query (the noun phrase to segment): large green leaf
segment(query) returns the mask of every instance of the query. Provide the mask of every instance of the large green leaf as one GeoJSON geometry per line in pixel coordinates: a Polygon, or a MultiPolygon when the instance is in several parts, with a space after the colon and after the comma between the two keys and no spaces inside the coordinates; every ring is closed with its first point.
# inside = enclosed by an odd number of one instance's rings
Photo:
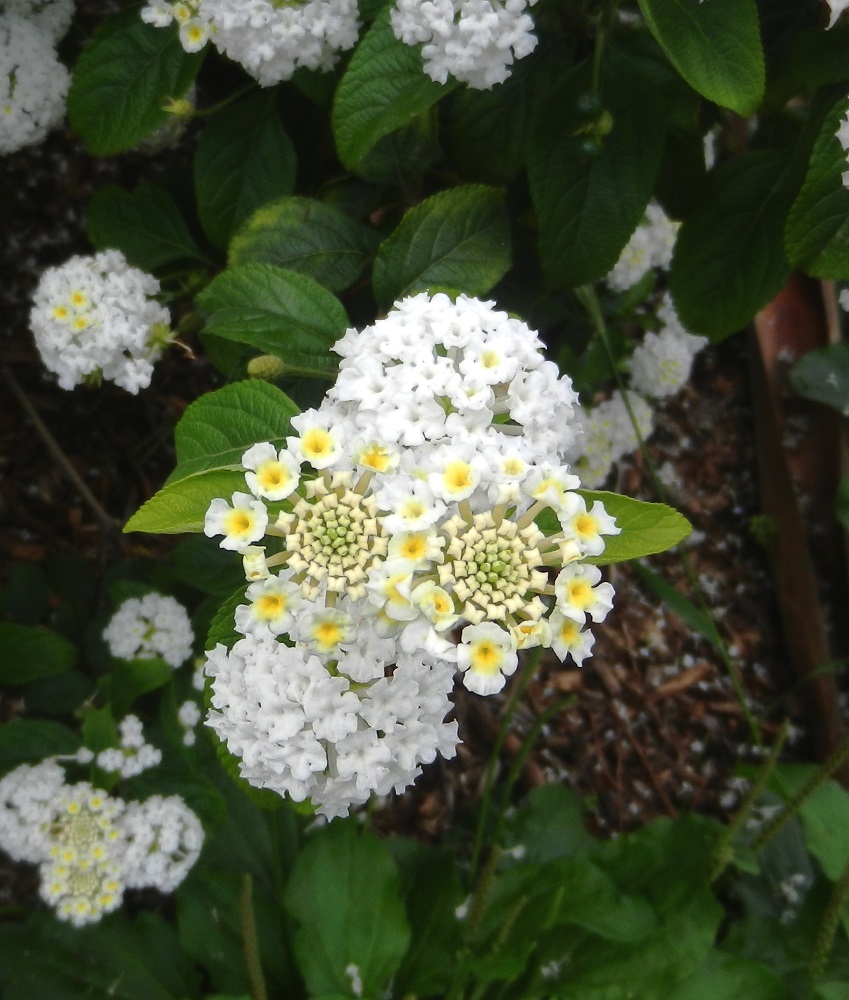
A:
{"type": "Polygon", "coordinates": [[[482,295],[489,291],[508,270],[511,264],[509,219],[503,204],[503,191],[479,185],[469,185],[440,192],[427,199],[409,211],[393,234],[381,244],[374,267],[373,284],[375,296],[381,304],[388,305],[405,295],[431,288],[454,288],[471,295],[482,295]]]}
{"type": "Polygon", "coordinates": [[[351,995],[351,977],[346,971],[351,964],[357,967],[362,985],[362,995],[368,997],[382,996],[410,943],[410,932],[400,895],[397,868],[386,846],[354,820],[336,821],[314,833],[296,861],[285,894],[285,908],[300,925],[294,937],[294,949],[299,966],[311,994],[334,993],[351,995]]]}
{"type": "Polygon", "coordinates": [[[780,149],[742,155],[721,165],[710,174],[712,182],[706,200],[683,224],[679,231],[670,274],[671,291],[681,320],[689,330],[720,340],[743,327],[783,286],[789,271],[783,248],[784,223],[795,191],[783,182],[787,164],[786,156],[780,149]]]}
{"type": "Polygon", "coordinates": [[[358,164],[383,136],[407,124],[453,89],[453,85],[439,85],[425,75],[421,56],[417,48],[399,42],[395,37],[389,21],[388,5],[360,41],[337,88],[332,115],[332,123],[339,158],[348,169],[355,171],[358,164]]]}
{"type": "MultiPolygon", "coordinates": [[[[616,519],[617,526],[621,529],[619,535],[605,535],[605,549],[602,555],[588,558],[586,562],[603,565],[630,560],[665,551],[680,542],[690,534],[692,527],[688,520],[677,511],[665,504],[639,500],[608,491],[582,490],[577,491],[584,499],[589,508],[595,501],[601,501],[607,512],[616,519]]],[[[544,509],[535,520],[545,533],[554,534],[559,530],[559,523],[554,510],[544,509]]]]}
{"type": "Polygon", "coordinates": [[[642,501],[612,492],[579,490],[589,507],[596,500],[601,501],[609,514],[614,517],[621,532],[617,535],[605,536],[605,549],[602,555],[586,560],[597,565],[602,565],[629,560],[665,551],[680,542],[690,534],[692,527],[688,520],[677,511],[665,504],[642,501]]]}
{"type": "Polygon", "coordinates": [[[167,191],[153,184],[141,183],[131,193],[115,185],[109,185],[96,193],[88,203],[86,231],[91,242],[98,249],[115,248],[121,251],[133,265],[147,271],[154,271],[168,264],[185,261],[212,262],[195,241],[175,200],[167,191]]]}
{"type": "Polygon", "coordinates": [[[77,647],[59,634],[47,628],[0,622],[0,683],[14,685],[27,683],[56,675],[71,669],[77,663],[77,647]]]}
{"type": "Polygon", "coordinates": [[[213,244],[225,249],[232,234],[253,212],[264,204],[292,192],[295,180],[296,156],[294,148],[280,121],[276,106],[276,94],[262,94],[223,110],[214,117],[201,136],[195,156],[194,173],[199,216],[205,232],[213,244]]]}
{"type": "Polygon", "coordinates": [[[72,730],[66,726],[57,722],[48,720],[15,719],[0,726],[0,775],[22,764],[36,764],[50,756],[60,754],[74,754],[80,745],[80,737],[72,730]]]}
{"type": "Polygon", "coordinates": [[[166,485],[150,499],[132,516],[124,527],[125,532],[139,531],[150,533],[177,533],[202,531],[206,512],[212,500],[218,497],[229,499],[234,492],[245,492],[244,471],[216,469],[194,475],[166,485]]]}
{"type": "Polygon", "coordinates": [[[248,380],[229,385],[200,397],[186,409],[175,429],[175,442],[178,466],[166,482],[171,484],[200,472],[239,466],[244,452],[256,442],[270,441],[279,447],[285,446],[285,437],[291,433],[290,419],[300,411],[284,392],[269,384],[258,380],[248,380]]]}
{"type": "Polygon", "coordinates": [[[83,140],[89,153],[98,156],[109,156],[132,148],[171,117],[162,108],[168,98],[183,98],[199,70],[203,56],[184,52],[175,25],[167,29],[156,28],[142,21],[136,8],[104,24],[81,54],[75,66],[68,101],[68,110],[71,127],[83,140]]]}
{"type": "Polygon", "coordinates": [[[834,106],[824,120],[822,128],[815,142],[807,174],[800,191],[790,210],[784,235],[786,251],[791,266],[803,268],[806,272],[818,278],[841,279],[849,278],[849,191],[841,181],[847,168],[846,153],[836,135],[840,123],[849,108],[849,102],[843,97],[834,106]]]}
{"type": "Polygon", "coordinates": [[[589,69],[586,65],[569,74],[559,73],[540,108],[528,141],[527,160],[530,189],[539,224],[538,247],[544,274],[553,287],[573,287],[601,279],[613,267],[626,243],[640,221],[651,196],[662,158],[667,119],[665,88],[675,85],[653,59],[632,47],[611,45],[605,59],[603,94],[611,131],[598,140],[602,144],[597,154],[586,151],[587,136],[581,131],[586,124],[578,114],[578,95],[589,89],[589,69]]]}
{"type": "Polygon", "coordinates": [[[234,236],[230,244],[229,259],[231,266],[252,263],[266,263],[307,275],[333,291],[340,291],[351,285],[358,277],[374,253],[377,241],[376,234],[331,205],[305,197],[286,197],[263,207],[253,214],[234,236]]]}
{"type": "Polygon", "coordinates": [[[218,275],[198,297],[198,304],[207,315],[206,330],[215,335],[250,345],[268,354],[273,354],[297,371],[332,375],[338,369],[338,357],[331,353],[332,345],[344,335],[349,323],[344,307],[327,289],[309,277],[268,264],[254,263],[230,268],[218,275]]]}
{"type": "Polygon", "coordinates": [[[684,79],[697,91],[708,99],[741,115],[752,114],[763,98],[765,83],[765,64],[759,29],[758,12],[755,0],[709,0],[701,3],[696,0],[639,0],[639,5],[646,23],[672,63],[684,79]]]}

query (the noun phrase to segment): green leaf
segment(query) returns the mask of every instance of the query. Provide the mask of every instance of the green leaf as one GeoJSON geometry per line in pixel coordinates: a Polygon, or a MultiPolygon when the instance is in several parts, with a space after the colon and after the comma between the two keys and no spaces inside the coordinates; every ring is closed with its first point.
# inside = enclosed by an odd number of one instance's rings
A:
{"type": "Polygon", "coordinates": [[[803,397],[831,406],[844,415],[849,415],[849,347],[849,343],[842,341],[823,348],[813,350],[804,355],[790,371],[790,380],[796,392],[803,397]]]}
{"type": "Polygon", "coordinates": [[[792,81],[798,82],[793,89],[800,90],[806,87],[811,90],[824,85],[842,83],[849,75],[849,26],[839,24],[830,29],[823,25],[803,31],[795,36],[789,58],[787,69],[792,81]]]}
{"type": "Polygon", "coordinates": [[[135,701],[142,695],[158,689],[169,683],[173,677],[173,670],[170,665],[160,658],[148,658],[128,661],[114,660],[109,688],[112,705],[117,716],[122,717],[127,713],[135,701]]]}
{"type": "Polygon", "coordinates": [[[765,65],[759,27],[758,12],[755,0],[710,0],[706,3],[695,0],[639,0],[639,5],[647,25],[675,68],[694,89],[708,99],[743,116],[751,114],[763,99],[765,84],[765,65]]]}
{"type": "Polygon", "coordinates": [[[633,568],[642,581],[673,611],[690,630],[706,639],[721,652],[724,646],[712,618],[705,612],[695,607],[683,593],[658,574],[643,564],[635,562],[633,568]]]}
{"type": "Polygon", "coordinates": [[[111,705],[107,704],[99,708],[89,707],[83,716],[81,730],[83,745],[95,753],[108,748],[117,747],[120,741],[118,732],[111,705]]]}
{"type": "Polygon", "coordinates": [[[666,75],[641,53],[613,43],[605,54],[603,92],[612,127],[602,139],[599,155],[591,156],[583,149],[587,137],[580,131],[587,124],[578,117],[576,97],[589,88],[589,71],[586,65],[567,76],[556,78],[529,137],[527,155],[528,179],[539,226],[539,254],[546,279],[555,288],[574,287],[601,279],[610,271],[640,220],[649,201],[662,160],[667,123],[662,88],[670,86],[666,75]]]}
{"type": "Polygon", "coordinates": [[[75,732],[66,726],[57,722],[46,720],[25,720],[15,719],[0,726],[0,774],[3,774],[24,763],[31,764],[38,763],[49,756],[75,753],[80,745],[80,738],[75,732]]]}
{"type": "Polygon", "coordinates": [[[782,978],[764,964],[713,951],[699,969],[676,987],[667,1000],[742,1000],[787,1000],[788,994],[782,978]]]}
{"type": "Polygon", "coordinates": [[[456,84],[443,86],[432,81],[424,74],[422,58],[417,48],[398,41],[391,29],[388,4],[359,43],[337,88],[331,119],[339,158],[346,168],[355,172],[358,165],[383,136],[407,124],[449,92],[456,84]]]}
{"type": "Polygon", "coordinates": [[[81,137],[89,154],[105,157],[130,149],[171,118],[162,108],[168,98],[184,98],[199,69],[204,55],[186,53],[180,42],[176,26],[165,29],[156,28],[142,21],[136,8],[104,24],[81,54],[75,66],[68,101],[70,127],[81,137]]]}
{"type": "Polygon", "coordinates": [[[242,637],[234,628],[234,617],[235,609],[246,601],[245,592],[247,584],[243,583],[221,604],[212,621],[204,643],[204,650],[210,650],[220,643],[230,648],[242,637]]]}
{"type": "Polygon", "coordinates": [[[287,197],[267,205],[255,212],[234,236],[230,244],[229,261],[231,266],[252,263],[270,264],[308,276],[333,291],[341,291],[355,282],[373,255],[378,238],[371,230],[351,219],[337,208],[313,199],[301,197],[287,197]]]}
{"type": "MultiPolygon", "coordinates": [[[[620,534],[605,536],[605,549],[602,555],[588,558],[584,561],[598,565],[603,565],[630,560],[665,551],[680,542],[690,534],[692,527],[688,520],[666,504],[642,501],[611,492],[586,490],[576,490],[590,508],[595,501],[602,502],[608,514],[616,518],[617,526],[621,529],[620,534]]],[[[536,519],[542,530],[550,535],[561,529],[554,510],[544,509],[536,519]]]]}
{"type": "Polygon", "coordinates": [[[335,993],[350,995],[351,979],[345,970],[352,963],[358,967],[364,997],[382,995],[390,978],[398,967],[410,943],[410,933],[399,891],[398,870],[386,846],[354,820],[336,821],[314,833],[296,861],[284,897],[286,909],[299,924],[294,940],[295,956],[311,994],[335,993]]]}
{"type": "Polygon", "coordinates": [[[77,650],[75,645],[60,635],[46,628],[15,624],[0,623],[0,683],[14,685],[27,683],[56,675],[71,669],[77,663],[77,650]]]}
{"type": "Polygon", "coordinates": [[[349,323],[344,307],[328,290],[309,277],[268,264],[254,263],[230,268],[217,276],[197,298],[198,304],[207,315],[206,330],[218,336],[250,345],[266,353],[275,355],[301,373],[334,374],[338,368],[338,358],[330,352],[333,344],[344,335],[349,323]]]}
{"type": "Polygon", "coordinates": [[[373,284],[375,296],[381,304],[388,305],[406,295],[433,288],[451,288],[461,290],[470,295],[482,295],[489,291],[508,270],[511,264],[509,219],[503,204],[503,191],[479,185],[468,185],[439,192],[408,211],[397,228],[381,245],[374,265],[373,284]]]}
{"type": "Polygon", "coordinates": [[[826,117],[814,145],[807,174],[800,191],[790,210],[785,231],[785,244],[790,266],[803,268],[808,274],[819,278],[838,279],[849,278],[849,191],[841,181],[847,166],[846,153],[835,134],[849,107],[849,102],[843,97],[834,106],[826,117]]]}
{"type": "Polygon", "coordinates": [[[124,527],[124,532],[136,531],[171,534],[202,531],[206,512],[212,500],[217,497],[230,498],[234,492],[245,492],[244,471],[215,469],[182,479],[164,486],[133,515],[124,527]]]}
{"type": "Polygon", "coordinates": [[[173,569],[178,580],[196,588],[206,594],[221,597],[231,594],[236,586],[244,582],[244,574],[239,560],[233,558],[233,553],[222,549],[211,540],[199,535],[193,535],[181,541],[173,550],[171,558],[173,569]]]}
{"type": "Polygon", "coordinates": [[[166,265],[188,261],[212,263],[195,241],[175,200],[167,191],[153,184],[141,183],[131,193],[115,185],[109,185],[96,193],[88,203],[86,231],[90,241],[99,250],[114,248],[120,250],[132,264],[146,271],[155,271],[166,265]]]}
{"type": "Polygon", "coordinates": [[[744,154],[721,165],[712,172],[708,197],[697,211],[684,221],[677,238],[670,276],[670,288],[680,317],[687,329],[719,341],[745,326],[760,308],[767,304],[783,286],[789,272],[783,249],[784,223],[794,192],[781,184],[788,160],[782,150],[771,150],[744,154]]]}
{"type": "Polygon", "coordinates": [[[605,536],[605,549],[602,555],[586,560],[597,565],[602,565],[629,560],[665,551],[682,541],[690,534],[692,527],[688,520],[676,510],[662,503],[647,502],[605,491],[577,490],[589,507],[596,499],[602,502],[608,514],[614,517],[621,530],[619,535],[605,536]]]}
{"type": "MultiPolygon", "coordinates": [[[[188,406],[175,429],[177,466],[166,482],[166,487],[202,472],[221,470],[231,474],[234,467],[241,468],[241,458],[245,451],[255,443],[269,441],[277,447],[284,447],[287,435],[291,434],[290,419],[299,412],[297,407],[281,389],[259,380],[246,380],[229,385],[204,395],[188,406]]],[[[245,492],[244,472],[240,484],[233,488],[245,492]]]]}
{"type": "Polygon", "coordinates": [[[546,784],[533,789],[529,794],[526,805],[509,819],[510,844],[520,845],[524,848],[523,863],[542,864],[560,857],[582,857],[587,855],[595,844],[594,839],[585,828],[584,821],[586,810],[577,793],[561,784],[546,784]]]}
{"type": "Polygon", "coordinates": [[[291,193],[294,187],[296,164],[295,150],[280,121],[276,106],[276,93],[261,94],[218,112],[201,135],[194,160],[194,174],[199,216],[206,235],[216,247],[225,248],[234,232],[256,209],[277,198],[291,193]]]}

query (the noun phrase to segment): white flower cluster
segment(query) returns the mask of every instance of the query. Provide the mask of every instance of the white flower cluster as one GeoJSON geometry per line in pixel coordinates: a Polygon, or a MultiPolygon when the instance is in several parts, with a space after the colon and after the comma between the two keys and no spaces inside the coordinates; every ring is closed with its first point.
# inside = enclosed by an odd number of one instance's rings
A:
{"type": "Polygon", "coordinates": [[[150,593],[140,597],[130,597],[121,604],[104,630],[103,638],[113,656],[126,660],[160,658],[174,668],[181,666],[191,654],[194,635],[187,611],[175,598],[157,593],[150,593]]]}
{"type": "Polygon", "coordinates": [[[247,491],[211,501],[204,531],[244,557],[248,603],[236,609],[235,628],[245,636],[230,653],[221,645],[208,656],[215,710],[209,722],[242,760],[241,771],[250,782],[313,801],[327,816],[340,815],[375,792],[399,791],[417,776],[420,763],[454,753],[455,725],[443,723],[454,669],[462,670],[464,686],[482,695],[499,691],[517,667],[519,649],[543,646],[580,664],[593,646],[586,620],[602,621],[612,606],[613,589],[584,558],[604,551],[604,536],[620,531],[598,501],[589,510],[576,490],[580,483],[560,458],[574,440],[572,383],[544,360],[536,333],[483,301],[422,294],[404,300],[384,319],[363,331],[349,330],[335,348],[343,357],[338,380],[321,407],[291,420],[297,432],[281,450],[266,441],[249,448],[242,458],[247,491]],[[459,646],[448,639],[453,629],[463,627],[459,646]],[[545,531],[534,520],[548,508],[545,531]],[[552,585],[547,571],[560,570],[552,585]]]}
{"type": "Polygon", "coordinates": [[[615,291],[624,292],[637,284],[650,269],[655,268],[668,271],[680,223],[671,220],[657,203],[651,202],[646,208],[645,219],[634,232],[616,264],[605,279],[608,286],[615,291]]]}
{"type": "Polygon", "coordinates": [[[444,84],[450,75],[474,89],[488,89],[509,78],[513,62],[529,55],[536,48],[537,38],[533,33],[534,23],[527,11],[537,0],[401,0],[397,0],[390,16],[395,37],[407,45],[422,45],[425,72],[434,81],[444,84]]]}
{"type": "Polygon", "coordinates": [[[653,412],[649,403],[635,392],[628,392],[628,401],[636,421],[636,430],[622,394],[617,390],[608,398],[594,407],[581,410],[576,418],[584,433],[578,440],[570,456],[572,462],[584,485],[589,488],[597,488],[603,485],[615,463],[639,447],[639,437],[645,440],[653,431],[653,412]]]}
{"type": "Polygon", "coordinates": [[[193,746],[196,742],[196,737],[195,728],[200,721],[201,715],[200,709],[196,701],[190,699],[185,701],[179,706],[177,714],[179,724],[183,730],[183,743],[187,746],[193,746]]]}
{"type": "Polygon", "coordinates": [[[138,717],[131,715],[125,717],[118,725],[120,743],[119,747],[107,748],[97,754],[95,762],[100,769],[109,773],[116,773],[123,778],[133,777],[159,764],[162,757],[161,751],[145,741],[142,724],[138,717]]]}
{"type": "Polygon", "coordinates": [[[101,377],[112,381],[133,394],[150,384],[153,367],[171,337],[169,312],[153,298],[159,291],[158,279],[130,265],[119,251],[109,250],[90,256],[75,256],[59,266],[45,270],[35,291],[30,323],[37,347],[47,368],[59,376],[59,385],[67,390],[92,377],[101,377]]]}
{"type": "Polygon", "coordinates": [[[68,71],[56,54],[53,34],[61,25],[61,21],[51,22],[49,18],[44,26],[19,14],[17,9],[26,7],[25,3],[17,3],[12,10],[0,13],[0,154],[13,152],[39,142],[63,121],[70,78],[68,71]]]}
{"type": "MultiPolygon", "coordinates": [[[[840,119],[837,131],[836,136],[844,151],[849,155],[849,111],[845,116],[840,119]]],[[[845,170],[842,175],[842,183],[844,187],[849,187],[849,170],[845,170]]]]}
{"type": "Polygon", "coordinates": [[[357,0],[293,0],[287,3],[275,0],[178,0],[149,0],[142,12],[143,20],[157,27],[165,27],[175,21],[179,26],[179,36],[184,49],[189,52],[199,51],[210,40],[223,53],[240,64],[263,86],[270,86],[289,79],[298,68],[326,71],[332,68],[341,52],[352,48],[357,41],[359,24],[357,0]]]}
{"type": "Polygon", "coordinates": [[[143,802],[125,802],[85,783],[67,784],[62,767],[52,757],[36,765],[21,765],[0,780],[0,847],[14,860],[39,866],[41,896],[61,918],[77,926],[95,922],[120,905],[125,888],[154,888],[166,893],[174,890],[197,859],[204,839],[199,819],[179,796],[151,798],[143,802]]]}
{"type": "Polygon", "coordinates": [[[666,295],[657,312],[661,327],[657,333],[647,332],[629,359],[629,366],[632,387],[642,395],[658,399],[666,398],[679,392],[689,379],[694,358],[708,343],[707,338],[689,333],[679,319],[670,298],[666,295]]]}
{"type": "Polygon", "coordinates": [[[74,0],[0,0],[0,17],[11,15],[25,19],[35,26],[50,44],[55,45],[63,38],[71,24],[74,12],[74,0]]]}

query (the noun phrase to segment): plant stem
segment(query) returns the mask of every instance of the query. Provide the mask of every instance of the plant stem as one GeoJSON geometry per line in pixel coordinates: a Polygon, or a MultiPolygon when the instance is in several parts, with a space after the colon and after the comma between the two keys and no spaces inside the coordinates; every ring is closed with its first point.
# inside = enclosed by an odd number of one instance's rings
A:
{"type": "Polygon", "coordinates": [[[249,872],[243,875],[240,899],[240,907],[241,927],[245,962],[253,1000],[268,1000],[268,996],[260,958],[252,898],[253,888],[253,878],[249,872]]]}
{"type": "MultiPolygon", "coordinates": [[[[593,286],[587,285],[575,289],[575,294],[586,310],[600,339],[611,370],[631,421],[648,476],[653,489],[660,500],[668,504],[667,494],[657,475],[653,459],[640,432],[624,381],[616,365],[615,357],[610,344],[601,308],[593,286]]],[[[679,552],[683,569],[694,594],[698,607],[710,622],[715,638],[715,644],[734,689],[739,704],[746,720],[752,739],[757,746],[762,746],[760,730],[750,708],[736,668],[732,662],[725,642],[718,629],[714,618],[705,601],[690,560],[685,550],[679,552]]]]}
{"type": "Polygon", "coordinates": [[[772,819],[762,830],[753,843],[753,849],[759,850],[789,822],[827,779],[849,758],[849,737],[847,737],[813,775],[790,799],[779,814],[772,819]]]}
{"type": "Polygon", "coordinates": [[[849,903],[849,863],[848,861],[838,880],[834,885],[815,939],[809,967],[809,974],[814,984],[823,977],[833,946],[835,937],[844,907],[849,903]]]}

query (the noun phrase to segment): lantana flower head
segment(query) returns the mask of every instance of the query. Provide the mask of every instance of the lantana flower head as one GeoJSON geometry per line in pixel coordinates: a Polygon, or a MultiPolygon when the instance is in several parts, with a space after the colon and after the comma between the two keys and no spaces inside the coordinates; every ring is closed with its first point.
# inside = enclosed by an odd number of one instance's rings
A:
{"type": "Polygon", "coordinates": [[[209,39],[222,53],[240,64],[263,86],[270,86],[289,79],[298,68],[326,71],[334,66],[341,52],[351,48],[357,41],[359,25],[357,0],[302,0],[292,3],[281,3],[274,0],[254,0],[250,4],[240,0],[150,0],[142,11],[143,20],[157,27],[165,27],[173,22],[179,23],[179,39],[186,52],[200,51],[209,39]]]}
{"type": "Polygon", "coordinates": [[[69,72],[56,56],[51,33],[17,12],[20,3],[13,12],[0,13],[0,154],[13,152],[39,142],[63,121],[70,78],[69,72]]]}
{"type": "Polygon", "coordinates": [[[408,45],[422,44],[425,73],[436,82],[446,83],[450,75],[476,89],[489,89],[509,77],[513,62],[530,54],[536,46],[537,40],[533,33],[534,23],[527,11],[537,0],[439,0],[423,3],[418,0],[397,0],[390,16],[393,30],[398,39],[408,45]]]}
{"type": "Polygon", "coordinates": [[[169,893],[181,882],[199,856],[204,834],[199,819],[178,796],[128,803],[85,782],[69,784],[56,758],[50,758],[36,765],[22,765],[0,779],[0,847],[15,860],[39,865],[41,897],[54,909],[58,917],[77,926],[94,923],[120,905],[127,887],[152,888],[169,893]]]}
{"type": "Polygon", "coordinates": [[[150,384],[154,364],[172,338],[169,312],[154,299],[159,290],[158,279],[130,265],[119,251],[109,250],[94,255],[73,257],[60,266],[46,269],[34,294],[30,323],[37,347],[47,368],[58,376],[60,386],[66,390],[95,377],[111,380],[133,394],[150,384]]]}
{"type": "Polygon", "coordinates": [[[104,630],[103,637],[109,648],[110,653],[117,658],[129,660],[159,657],[174,668],[181,666],[191,654],[194,635],[187,611],[175,598],[157,593],[150,593],[143,596],[127,598],[119,607],[104,630]]]}

